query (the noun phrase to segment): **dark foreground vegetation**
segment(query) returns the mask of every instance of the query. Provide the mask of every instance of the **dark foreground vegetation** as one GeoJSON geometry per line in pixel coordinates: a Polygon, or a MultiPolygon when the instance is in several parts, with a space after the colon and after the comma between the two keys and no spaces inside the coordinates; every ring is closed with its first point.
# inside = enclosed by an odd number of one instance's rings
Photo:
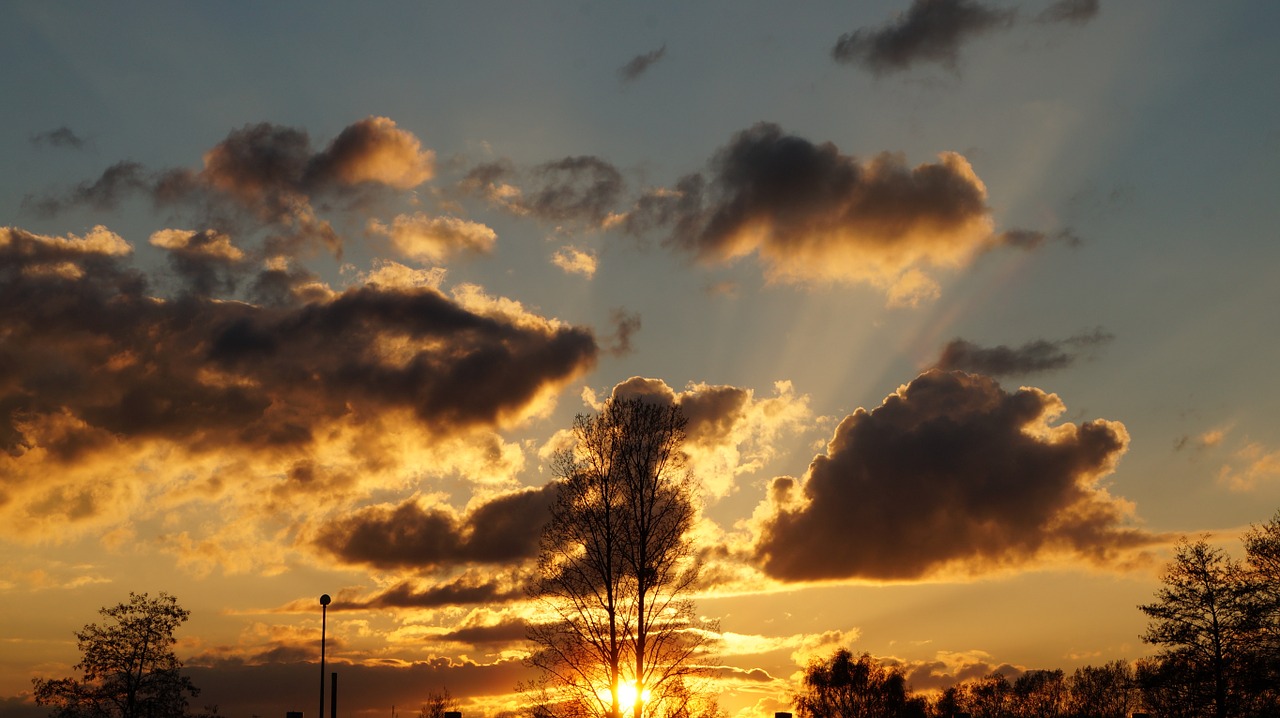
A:
{"type": "Polygon", "coordinates": [[[1151,619],[1142,640],[1160,649],[1157,655],[1132,663],[1120,659],[1101,666],[1084,666],[1069,674],[1061,670],[1031,670],[1011,678],[999,672],[951,686],[939,694],[924,695],[913,692],[901,665],[881,663],[866,654],[856,658],[846,649],[808,666],[794,704],[800,718],[1125,718],[1142,712],[1155,718],[1272,718],[1280,716],[1280,516],[1278,512],[1269,522],[1252,528],[1245,536],[1245,559],[1239,562],[1204,539],[1179,542],[1153,602],[1137,607],[1151,619]]]}

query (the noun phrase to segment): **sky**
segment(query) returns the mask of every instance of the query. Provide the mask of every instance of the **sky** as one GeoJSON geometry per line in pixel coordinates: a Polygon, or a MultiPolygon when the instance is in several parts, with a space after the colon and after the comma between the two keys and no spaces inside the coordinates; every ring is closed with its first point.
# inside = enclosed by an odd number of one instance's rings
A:
{"type": "Polygon", "coordinates": [[[689,419],[687,451],[698,481],[699,614],[720,624],[705,660],[728,716],[748,718],[785,710],[805,664],[843,647],[901,666],[919,691],[990,672],[1074,667],[1148,655],[1138,604],[1151,600],[1174,541],[1204,535],[1239,556],[1238,534],[1280,509],[1280,392],[1276,392],[1280,161],[1279,4],[1151,0],[547,3],[3,3],[0,16],[0,715],[32,717],[31,678],[74,675],[76,630],[131,592],[172,593],[191,614],[176,647],[206,704],[233,718],[315,712],[321,593],[329,593],[327,664],[339,673],[342,716],[414,714],[430,691],[449,690],[469,717],[517,708],[527,625],[540,617],[523,593],[554,486],[551,462],[574,419],[615,395],[679,404],[689,419]]]}

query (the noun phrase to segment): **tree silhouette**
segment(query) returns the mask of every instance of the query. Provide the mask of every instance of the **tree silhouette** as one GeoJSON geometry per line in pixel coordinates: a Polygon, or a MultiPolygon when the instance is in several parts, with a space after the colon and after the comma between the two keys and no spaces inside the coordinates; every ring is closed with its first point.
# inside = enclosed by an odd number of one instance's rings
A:
{"type": "Polygon", "coordinates": [[[795,698],[795,707],[801,718],[923,718],[927,713],[927,704],[924,699],[912,696],[904,676],[900,670],[885,668],[869,655],[865,653],[855,660],[847,649],[838,649],[827,661],[817,660],[809,663],[802,680],[803,689],[795,698]]]}
{"type": "Polygon", "coordinates": [[[1280,511],[1266,523],[1250,527],[1244,538],[1246,565],[1250,579],[1257,588],[1261,617],[1261,628],[1258,647],[1262,655],[1262,665],[1259,669],[1260,701],[1275,713],[1280,713],[1280,511]]]}
{"type": "Polygon", "coordinates": [[[194,697],[200,692],[181,671],[182,665],[173,652],[175,629],[188,618],[190,612],[180,607],[173,596],[163,593],[153,600],[146,594],[131,593],[129,602],[102,608],[99,612],[107,621],[102,624],[88,624],[76,634],[82,658],[76,668],[84,674],[81,679],[33,679],[35,700],[38,705],[51,706],[53,718],[178,718],[186,714],[188,696],[194,697]]]}
{"type": "Polygon", "coordinates": [[[555,473],[562,484],[541,539],[537,578],[529,592],[556,620],[532,625],[529,635],[540,647],[528,661],[543,672],[544,706],[560,714],[606,715],[618,718],[627,710],[640,718],[646,706],[659,713],[674,716],[696,714],[706,709],[688,681],[704,673],[693,659],[704,644],[707,626],[696,620],[689,596],[699,570],[688,536],[695,518],[690,477],[682,450],[686,421],[679,407],[613,398],[597,416],[577,416],[573,428],[575,446],[556,455],[555,473]]]}
{"type": "Polygon", "coordinates": [[[1260,660],[1259,641],[1262,616],[1258,587],[1239,563],[1201,539],[1194,542],[1183,540],[1176,547],[1174,560],[1166,569],[1156,602],[1138,606],[1151,620],[1142,640],[1162,648],[1159,659],[1168,664],[1162,670],[1147,671],[1144,687],[1161,677],[1187,682],[1180,692],[1198,714],[1222,718],[1245,714],[1245,705],[1254,695],[1253,686],[1260,660]]]}
{"type": "Polygon", "coordinates": [[[1068,681],[1067,713],[1078,718],[1125,718],[1136,708],[1137,698],[1133,667],[1127,662],[1120,659],[1101,666],[1086,665],[1076,669],[1068,681]]]}

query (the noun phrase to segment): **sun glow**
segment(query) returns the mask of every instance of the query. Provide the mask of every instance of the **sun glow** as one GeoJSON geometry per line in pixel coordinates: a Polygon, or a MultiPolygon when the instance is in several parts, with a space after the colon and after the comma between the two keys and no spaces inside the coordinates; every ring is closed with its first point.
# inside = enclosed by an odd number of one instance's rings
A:
{"type": "MultiPolygon", "coordinates": [[[[637,688],[635,683],[623,681],[618,685],[618,706],[633,706],[637,701],[637,688]]],[[[598,697],[605,703],[611,703],[612,693],[608,687],[600,689],[597,693],[598,697]]],[[[651,695],[650,689],[646,688],[638,693],[640,702],[649,702],[651,695]]]]}

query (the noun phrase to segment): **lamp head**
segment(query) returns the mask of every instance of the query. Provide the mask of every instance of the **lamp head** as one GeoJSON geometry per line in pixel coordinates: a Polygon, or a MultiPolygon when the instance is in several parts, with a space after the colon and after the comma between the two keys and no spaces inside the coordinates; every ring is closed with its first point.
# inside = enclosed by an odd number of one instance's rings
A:
{"type": "Polygon", "coordinates": [[[320,605],[325,606],[329,605],[331,602],[331,597],[327,594],[322,594],[320,597],[320,605]]]}

